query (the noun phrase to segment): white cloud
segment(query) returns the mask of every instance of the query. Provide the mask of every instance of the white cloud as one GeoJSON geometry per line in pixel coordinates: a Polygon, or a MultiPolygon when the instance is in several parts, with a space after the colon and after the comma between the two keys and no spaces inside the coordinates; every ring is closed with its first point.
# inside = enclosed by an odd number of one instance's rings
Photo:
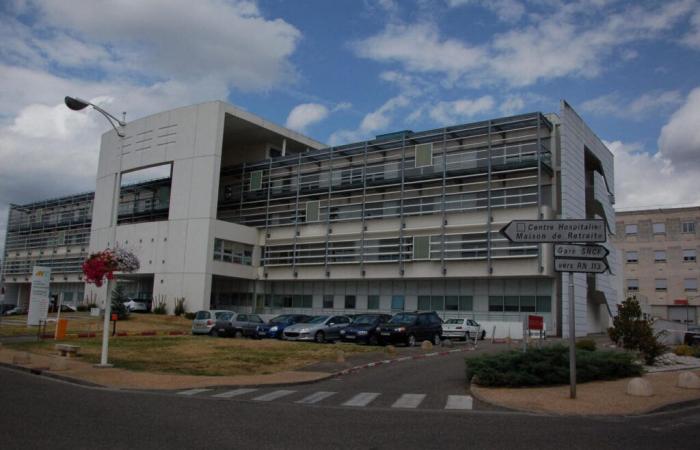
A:
{"type": "Polygon", "coordinates": [[[468,5],[478,5],[491,11],[501,20],[507,22],[516,22],[525,14],[525,6],[519,0],[447,0],[448,6],[452,8],[468,5]]]}
{"type": "Polygon", "coordinates": [[[687,97],[684,104],[671,116],[667,124],[662,128],[658,143],[662,155],[672,161],[676,166],[685,170],[700,170],[700,86],[691,91],[687,97]]]}
{"type": "Polygon", "coordinates": [[[662,112],[678,105],[684,101],[680,92],[675,90],[670,91],[656,91],[644,94],[631,101],[625,101],[619,93],[613,93],[604,95],[584,102],[581,107],[583,111],[598,115],[604,115],[613,116],[625,119],[640,120],[654,113],[662,112]]]}
{"type": "Polygon", "coordinates": [[[522,111],[525,106],[525,100],[521,96],[517,95],[511,95],[513,96],[508,96],[498,109],[505,116],[514,115],[522,111]]]}
{"type": "Polygon", "coordinates": [[[694,14],[691,16],[689,29],[685,35],[682,39],[682,42],[692,48],[700,49],[700,7],[699,5],[694,14]]]}
{"type": "Polygon", "coordinates": [[[323,120],[329,115],[329,111],[327,107],[323,105],[315,103],[306,103],[295,106],[290,112],[286,121],[286,127],[302,133],[306,132],[307,127],[323,120]]]}
{"type": "Polygon", "coordinates": [[[440,102],[431,109],[429,113],[430,117],[441,125],[452,125],[473,117],[479,114],[491,111],[495,104],[494,99],[488,95],[473,100],[467,99],[462,99],[448,102],[444,101],[440,102]]]}
{"type": "Polygon", "coordinates": [[[332,133],[328,140],[331,146],[339,145],[373,137],[372,134],[385,129],[391,124],[395,111],[410,105],[411,99],[408,95],[400,94],[388,100],[375,110],[365,115],[356,130],[340,130],[332,133]]]}

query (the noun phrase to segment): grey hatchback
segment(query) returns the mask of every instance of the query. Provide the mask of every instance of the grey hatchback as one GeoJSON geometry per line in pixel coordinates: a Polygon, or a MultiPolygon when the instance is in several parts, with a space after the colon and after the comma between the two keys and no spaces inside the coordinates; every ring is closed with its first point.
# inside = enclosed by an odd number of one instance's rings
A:
{"type": "Polygon", "coordinates": [[[264,325],[264,321],[256,314],[228,312],[228,313],[220,316],[217,320],[213,330],[212,334],[219,336],[250,337],[257,338],[257,327],[264,325]]]}

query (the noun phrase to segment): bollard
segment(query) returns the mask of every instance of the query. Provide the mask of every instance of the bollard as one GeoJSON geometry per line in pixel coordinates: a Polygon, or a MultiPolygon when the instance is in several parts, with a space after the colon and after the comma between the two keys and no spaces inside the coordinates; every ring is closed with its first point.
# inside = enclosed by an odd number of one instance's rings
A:
{"type": "Polygon", "coordinates": [[[345,363],[346,361],[344,351],[341,350],[336,353],[336,362],[339,363],[345,363]]]}

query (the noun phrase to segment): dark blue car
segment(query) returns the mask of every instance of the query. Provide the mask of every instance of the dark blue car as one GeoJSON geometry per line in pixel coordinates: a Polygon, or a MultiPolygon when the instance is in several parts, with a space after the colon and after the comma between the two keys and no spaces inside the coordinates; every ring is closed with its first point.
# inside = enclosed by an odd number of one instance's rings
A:
{"type": "Polygon", "coordinates": [[[351,324],[340,331],[342,341],[347,342],[357,342],[375,345],[379,345],[379,335],[377,331],[377,327],[389,321],[392,316],[387,314],[362,314],[354,317],[351,324]]]}
{"type": "Polygon", "coordinates": [[[285,314],[273,318],[266,324],[258,326],[257,333],[258,338],[275,338],[280,339],[282,338],[284,329],[289,326],[294,324],[304,322],[311,318],[310,316],[301,314],[285,314]]]}

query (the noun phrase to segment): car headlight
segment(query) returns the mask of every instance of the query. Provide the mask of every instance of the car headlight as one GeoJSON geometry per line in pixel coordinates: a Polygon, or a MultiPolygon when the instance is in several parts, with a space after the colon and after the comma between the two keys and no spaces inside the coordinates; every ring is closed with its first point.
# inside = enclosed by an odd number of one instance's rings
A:
{"type": "Polygon", "coordinates": [[[406,328],[404,327],[400,327],[396,329],[396,331],[402,333],[406,331],[406,328]]]}
{"type": "Polygon", "coordinates": [[[278,331],[278,327],[276,326],[274,326],[270,328],[269,331],[272,332],[276,332],[278,331]]]}
{"type": "Polygon", "coordinates": [[[346,334],[346,330],[341,330],[340,333],[342,335],[346,334]]]}
{"type": "Polygon", "coordinates": [[[368,331],[366,330],[358,330],[357,334],[360,335],[364,335],[368,334],[368,331]]]}
{"type": "Polygon", "coordinates": [[[301,333],[307,333],[309,332],[309,328],[302,328],[298,331],[301,333]]]}
{"type": "Polygon", "coordinates": [[[376,330],[378,332],[382,331],[381,330],[381,327],[377,327],[376,330]]]}

